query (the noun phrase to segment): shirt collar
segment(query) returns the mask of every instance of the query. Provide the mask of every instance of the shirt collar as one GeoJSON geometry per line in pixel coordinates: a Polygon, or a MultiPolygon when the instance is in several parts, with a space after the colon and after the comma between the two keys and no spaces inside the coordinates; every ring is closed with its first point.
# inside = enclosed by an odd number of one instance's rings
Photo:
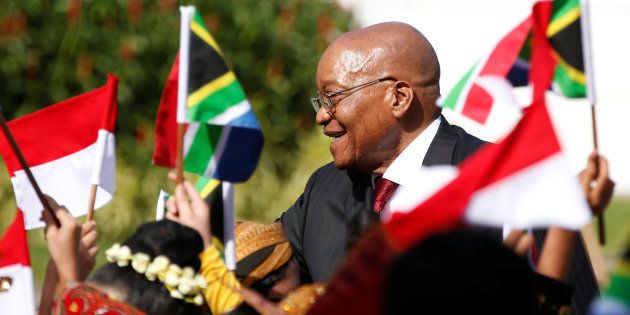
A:
{"type": "Polygon", "coordinates": [[[422,167],[422,163],[427,153],[429,147],[436,135],[441,121],[441,117],[438,117],[404,149],[386,170],[383,175],[384,178],[394,182],[402,186],[408,185],[417,179],[417,175],[422,167]]]}

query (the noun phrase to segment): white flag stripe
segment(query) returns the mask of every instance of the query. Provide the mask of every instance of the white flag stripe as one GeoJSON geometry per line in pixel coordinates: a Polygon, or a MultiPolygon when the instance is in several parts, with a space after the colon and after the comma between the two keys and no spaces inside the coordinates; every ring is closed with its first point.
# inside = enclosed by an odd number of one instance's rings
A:
{"type": "MultiPolygon", "coordinates": [[[[591,221],[592,215],[584,198],[576,176],[571,173],[564,161],[563,153],[557,153],[542,161],[525,168],[499,181],[478,190],[473,194],[466,210],[464,219],[473,224],[497,227],[501,228],[507,225],[513,228],[522,229],[553,226],[562,227],[576,231],[591,221]]],[[[381,217],[382,221],[387,222],[393,213],[406,213],[411,211],[449,184],[458,174],[457,168],[450,166],[435,166],[423,168],[418,182],[408,186],[400,188],[392,198],[389,204],[390,212],[384,213],[381,217]]]]}
{"type": "Polygon", "coordinates": [[[187,127],[184,136],[184,146],[183,151],[184,157],[187,155],[193,142],[198,130],[200,127],[200,123],[198,122],[190,122],[187,127]]]}
{"type": "Polygon", "coordinates": [[[243,115],[252,109],[247,99],[246,99],[235,105],[230,107],[225,111],[207,122],[208,124],[213,125],[227,125],[233,120],[243,115]]]}
{"type": "MultiPolygon", "coordinates": [[[[93,171],[94,162],[97,158],[97,144],[95,143],[74,153],[52,161],[30,168],[43,193],[51,196],[61,205],[65,206],[75,217],[86,214],[93,171]]],[[[11,179],[14,189],[17,205],[24,213],[25,226],[27,230],[45,226],[39,219],[43,208],[24,171],[20,170],[15,172],[11,179]]],[[[112,151],[112,155],[105,155],[103,161],[102,176],[97,192],[95,208],[100,208],[111,200],[114,190],[115,158],[112,151]]],[[[114,135],[106,136],[107,140],[106,148],[114,148],[115,144],[114,135]]]]}
{"type": "Polygon", "coordinates": [[[206,169],[204,172],[203,176],[213,178],[214,173],[217,167],[217,161],[220,161],[225,150],[227,141],[232,128],[228,124],[222,128],[220,137],[214,149],[214,153],[210,158],[210,160],[206,169]]]}
{"type": "Polygon", "coordinates": [[[414,177],[417,181],[407,186],[401,186],[392,197],[388,206],[384,210],[380,217],[382,221],[387,222],[391,217],[391,213],[407,213],[411,211],[417,206],[436,193],[455,178],[458,174],[458,168],[448,165],[438,165],[440,166],[423,167],[419,170],[418,175],[414,177]]]}
{"type": "Polygon", "coordinates": [[[532,165],[498,182],[479,190],[473,195],[465,214],[466,221],[476,224],[502,227],[506,224],[514,228],[521,229],[554,226],[577,230],[590,222],[592,216],[584,198],[576,176],[570,173],[560,152],[540,162],[532,165]]]}
{"type": "Polygon", "coordinates": [[[33,276],[31,266],[25,266],[18,264],[16,264],[0,268],[0,277],[7,277],[11,278],[11,287],[8,291],[0,293],[0,306],[2,314],[21,315],[31,315],[35,314],[35,293],[33,287],[33,276]]]}
{"type": "Polygon", "coordinates": [[[98,132],[98,136],[96,144],[96,150],[95,163],[93,169],[90,183],[93,185],[100,185],[101,181],[108,180],[115,181],[115,137],[112,133],[101,128],[98,132]],[[112,141],[108,141],[111,136],[112,141]],[[108,163],[113,161],[114,164],[108,163]]]}

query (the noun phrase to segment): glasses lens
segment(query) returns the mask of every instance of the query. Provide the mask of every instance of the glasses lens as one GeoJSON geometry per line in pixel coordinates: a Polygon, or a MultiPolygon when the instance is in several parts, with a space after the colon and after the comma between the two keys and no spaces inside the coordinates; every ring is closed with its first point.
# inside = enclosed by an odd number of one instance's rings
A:
{"type": "Polygon", "coordinates": [[[319,111],[321,107],[321,104],[319,99],[319,95],[318,97],[315,97],[311,98],[311,103],[313,107],[313,108],[316,112],[320,112],[319,111]]]}

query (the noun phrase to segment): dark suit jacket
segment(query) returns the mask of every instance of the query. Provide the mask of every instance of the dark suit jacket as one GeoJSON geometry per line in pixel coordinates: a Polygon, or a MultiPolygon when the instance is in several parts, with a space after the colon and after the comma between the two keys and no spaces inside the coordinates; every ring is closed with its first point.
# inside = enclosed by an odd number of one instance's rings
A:
{"type": "MultiPolygon", "coordinates": [[[[303,194],[297,200],[280,218],[281,222],[299,263],[304,281],[327,281],[345,256],[349,234],[359,234],[353,228],[360,230],[365,225],[361,219],[375,215],[372,208],[374,190],[371,185],[371,174],[360,174],[356,172],[336,169],[332,162],[316,170],[308,181],[303,194]]],[[[423,161],[423,165],[457,165],[486,142],[466,133],[462,128],[450,125],[443,116],[437,132],[423,161]]]]}

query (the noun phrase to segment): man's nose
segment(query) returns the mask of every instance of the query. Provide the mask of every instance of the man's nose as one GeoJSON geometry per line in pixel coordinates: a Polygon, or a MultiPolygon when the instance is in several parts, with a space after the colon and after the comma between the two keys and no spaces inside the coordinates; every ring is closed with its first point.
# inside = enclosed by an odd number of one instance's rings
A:
{"type": "Polygon", "coordinates": [[[325,107],[321,107],[317,113],[316,114],[316,121],[318,125],[325,125],[329,122],[334,118],[325,107]]]}

